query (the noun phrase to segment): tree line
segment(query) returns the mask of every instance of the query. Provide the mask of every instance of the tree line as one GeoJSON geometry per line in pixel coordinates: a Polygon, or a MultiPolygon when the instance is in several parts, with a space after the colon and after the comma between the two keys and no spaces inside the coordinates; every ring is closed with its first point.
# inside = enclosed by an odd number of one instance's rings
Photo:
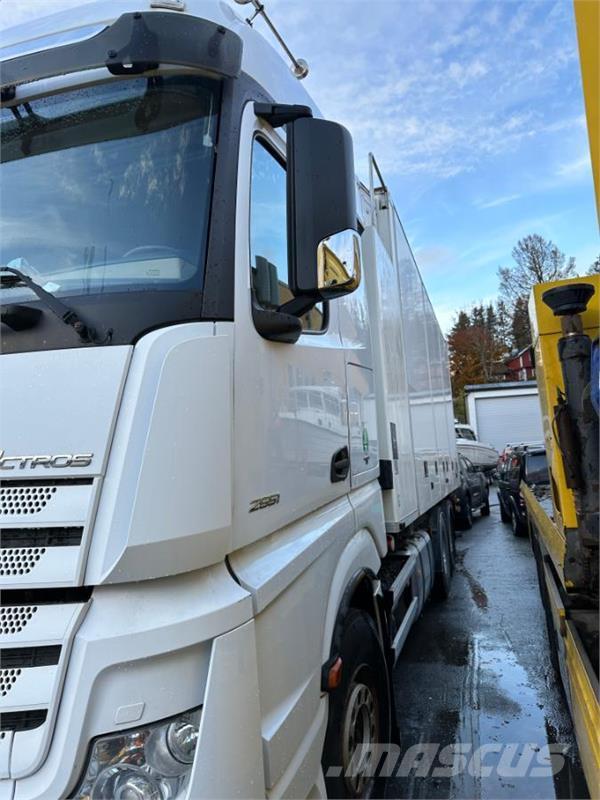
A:
{"type": "MultiPolygon", "coordinates": [[[[537,234],[533,234],[520,239],[512,251],[513,264],[498,269],[499,287],[499,296],[497,300],[486,305],[476,304],[469,309],[459,311],[448,337],[451,376],[456,416],[465,419],[464,389],[466,385],[495,382],[503,379],[505,371],[504,362],[511,353],[520,351],[531,344],[531,334],[528,311],[528,302],[531,289],[534,284],[568,278],[577,274],[575,258],[566,256],[554,243],[537,234]]],[[[587,270],[587,274],[600,274],[600,254],[587,270]]]]}

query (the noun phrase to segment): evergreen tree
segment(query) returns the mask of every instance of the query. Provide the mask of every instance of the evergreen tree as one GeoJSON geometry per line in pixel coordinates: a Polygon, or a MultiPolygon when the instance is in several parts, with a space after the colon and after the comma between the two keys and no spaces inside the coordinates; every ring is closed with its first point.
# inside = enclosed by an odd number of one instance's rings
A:
{"type": "Polygon", "coordinates": [[[496,334],[506,353],[512,348],[512,316],[509,311],[504,300],[500,299],[497,303],[496,308],[496,318],[497,322],[496,329],[496,334]]]}
{"type": "Polygon", "coordinates": [[[523,298],[518,298],[515,304],[512,321],[511,331],[513,348],[518,351],[531,344],[531,330],[530,326],[527,301],[523,298]]]}

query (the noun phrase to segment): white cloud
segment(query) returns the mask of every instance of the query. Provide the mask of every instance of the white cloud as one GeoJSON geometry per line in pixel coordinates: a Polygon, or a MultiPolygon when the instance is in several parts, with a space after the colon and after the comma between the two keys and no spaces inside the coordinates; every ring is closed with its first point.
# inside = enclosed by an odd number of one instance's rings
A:
{"type": "Polygon", "coordinates": [[[476,204],[479,208],[483,209],[487,209],[497,207],[514,201],[520,198],[522,196],[519,194],[513,194],[505,196],[499,197],[490,201],[484,202],[480,202],[476,204]]]}
{"type": "Polygon", "coordinates": [[[589,153],[587,153],[575,159],[563,163],[558,166],[557,175],[562,179],[569,181],[575,181],[583,179],[589,179],[592,173],[591,168],[591,161],[589,153]]]}
{"type": "Polygon", "coordinates": [[[467,84],[486,75],[489,71],[487,66],[479,59],[475,59],[474,61],[464,64],[454,61],[450,63],[448,70],[448,75],[460,88],[464,88],[467,84]]]}

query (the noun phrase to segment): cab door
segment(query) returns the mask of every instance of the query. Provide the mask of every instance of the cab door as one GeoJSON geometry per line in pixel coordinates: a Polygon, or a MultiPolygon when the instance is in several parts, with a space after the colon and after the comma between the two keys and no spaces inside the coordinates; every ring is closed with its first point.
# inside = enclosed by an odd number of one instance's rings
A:
{"type": "Polygon", "coordinates": [[[303,332],[295,344],[268,341],[260,336],[253,323],[252,304],[270,310],[290,299],[287,252],[285,144],[281,135],[255,116],[250,103],[244,115],[238,186],[234,372],[235,402],[234,434],[236,458],[234,466],[235,477],[234,538],[236,547],[243,546],[316,509],[348,491],[349,479],[340,475],[332,482],[332,461],[348,444],[348,421],[344,356],[340,340],[337,301],[316,306],[303,319],[303,332]],[[269,501],[267,514],[251,510],[269,501]]]}
{"type": "MultiPolygon", "coordinates": [[[[258,333],[253,322],[253,304],[269,311],[292,297],[288,286],[285,147],[282,136],[256,117],[250,104],[242,119],[236,224],[236,282],[234,336],[234,465],[233,552],[228,560],[235,575],[253,594],[266,787],[272,790],[290,777],[288,768],[298,750],[306,745],[307,730],[317,743],[326,723],[320,684],[323,631],[331,580],[341,551],[354,532],[354,511],[349,500],[348,423],[344,353],[340,342],[337,301],[316,307],[303,319],[303,332],[294,344],[267,340],[258,333]],[[332,468],[337,454],[341,470],[337,476],[332,468]]],[[[311,770],[305,769],[294,778],[294,792],[304,796],[310,790],[311,770]]],[[[321,753],[316,742],[308,751],[321,753]]]]}

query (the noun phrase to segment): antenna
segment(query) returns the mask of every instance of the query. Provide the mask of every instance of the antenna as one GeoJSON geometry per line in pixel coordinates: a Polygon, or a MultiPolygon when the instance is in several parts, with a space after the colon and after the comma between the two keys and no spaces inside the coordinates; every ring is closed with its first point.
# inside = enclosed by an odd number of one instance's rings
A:
{"type": "Polygon", "coordinates": [[[255,19],[260,15],[262,16],[273,34],[281,46],[292,63],[291,71],[297,79],[301,80],[307,76],[309,69],[307,62],[300,58],[296,59],[277,30],[265,11],[264,6],[259,0],[234,0],[241,5],[252,4],[255,10],[251,17],[247,18],[246,21],[251,27],[255,19]]]}

